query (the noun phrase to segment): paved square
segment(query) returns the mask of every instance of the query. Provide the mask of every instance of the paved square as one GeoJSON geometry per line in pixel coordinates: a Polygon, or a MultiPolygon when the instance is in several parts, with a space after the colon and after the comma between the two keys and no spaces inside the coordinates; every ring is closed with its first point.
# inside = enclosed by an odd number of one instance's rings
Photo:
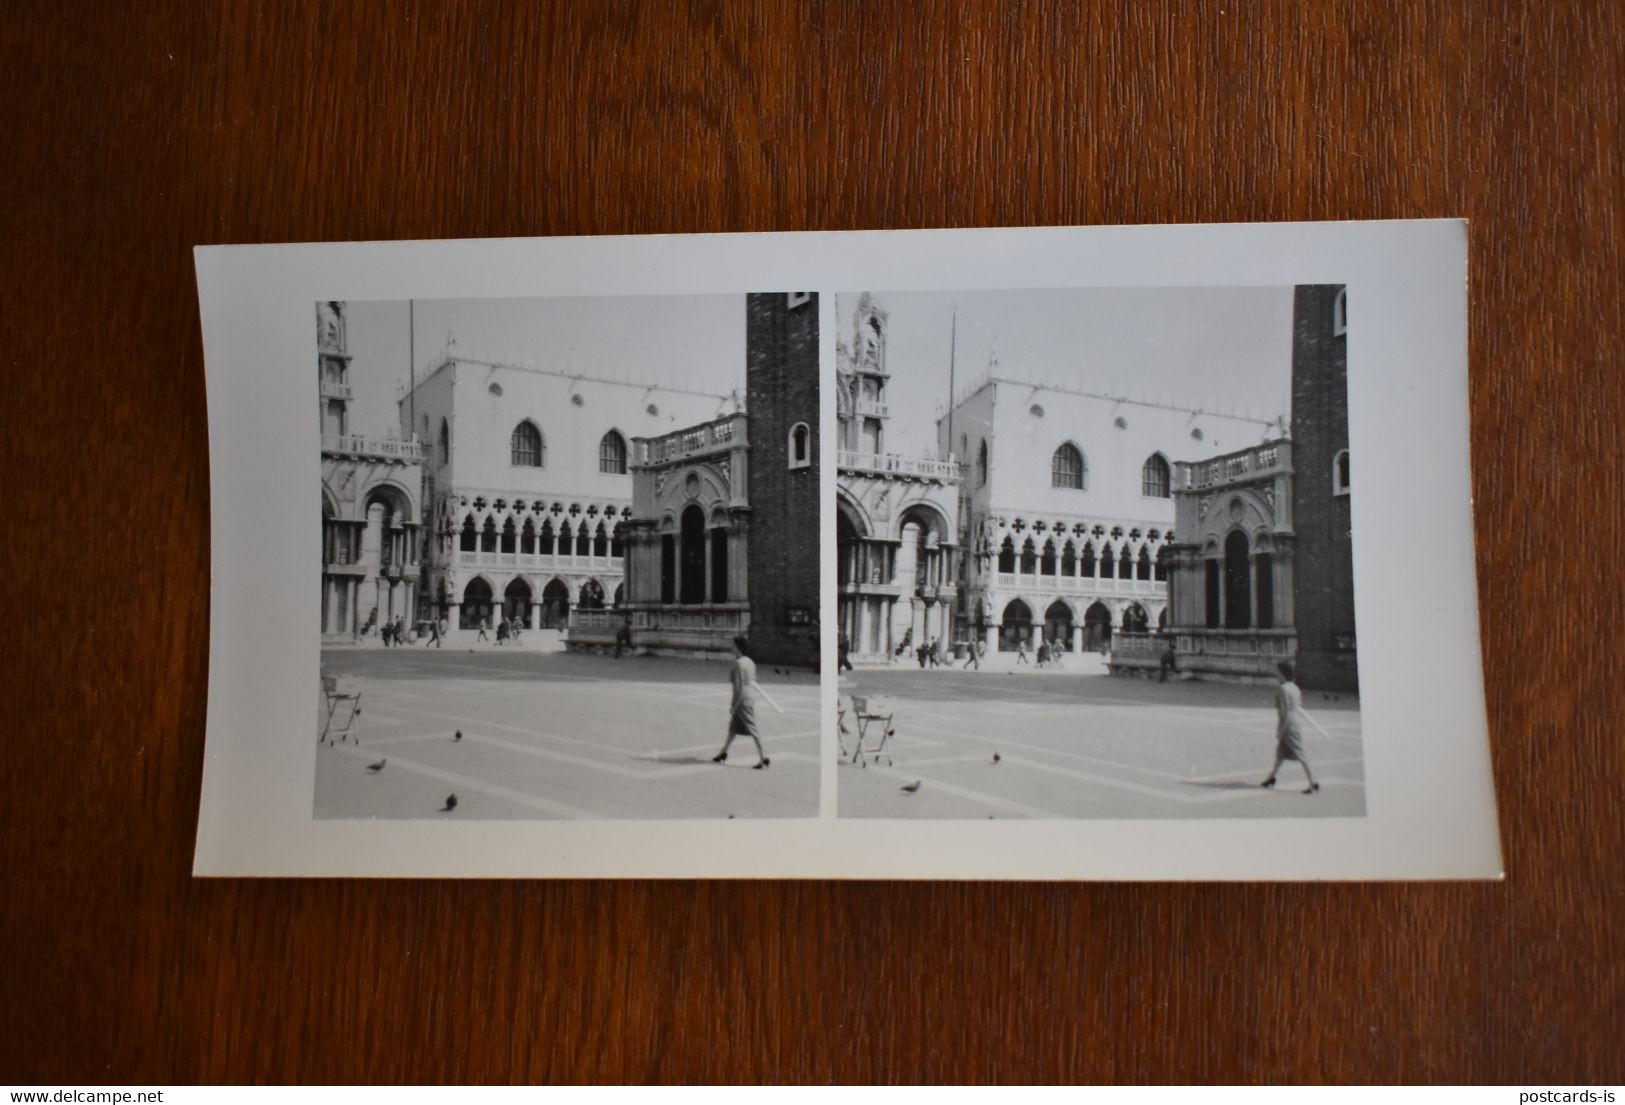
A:
{"type": "Polygon", "coordinates": [[[314,806],[317,818],[598,819],[813,818],[818,812],[818,685],[812,673],[779,674],[759,665],[761,683],[786,714],[759,703],[757,713],[771,767],[755,771],[756,750],[748,738],[736,739],[727,765],[711,763],[727,732],[730,665],[720,662],[568,654],[547,648],[452,645],[439,649],[412,646],[386,649],[375,644],[323,650],[325,674],[340,677],[341,689],[362,694],[356,742],[318,746],[314,806]],[[448,793],[459,798],[454,812],[439,812],[448,793]],[[381,759],[388,763],[376,774],[366,769],[381,759]]]}
{"type": "MultiPolygon", "coordinates": [[[[841,678],[842,704],[853,694],[889,696],[896,709],[891,766],[882,759],[861,768],[844,761],[838,774],[840,816],[859,818],[1222,818],[1363,816],[1365,808],[1360,716],[1356,698],[1305,691],[1305,709],[1331,736],[1307,735],[1305,749],[1322,791],[1305,796],[1303,771],[1296,763],[1283,764],[1275,790],[1260,789],[1274,756],[1274,687],[1136,679],[1099,674],[1098,657],[1068,657],[1063,670],[1007,669],[1008,658],[999,657],[979,671],[906,667],[860,669],[841,678]],[[922,785],[912,795],[899,789],[917,781],[922,785]]],[[[850,753],[857,728],[849,718],[844,743],[850,753]]],[[[879,724],[871,723],[865,749],[878,742],[879,724]]]]}

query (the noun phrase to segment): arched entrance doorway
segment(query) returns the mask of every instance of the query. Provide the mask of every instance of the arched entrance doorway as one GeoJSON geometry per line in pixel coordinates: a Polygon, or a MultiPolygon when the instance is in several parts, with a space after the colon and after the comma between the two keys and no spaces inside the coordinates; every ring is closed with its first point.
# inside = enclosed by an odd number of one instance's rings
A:
{"type": "Polygon", "coordinates": [[[697,504],[692,504],[683,511],[680,521],[680,554],[681,558],[679,602],[685,604],[703,603],[705,599],[705,520],[703,511],[697,504]]]}
{"type": "Polygon", "coordinates": [[[1069,606],[1064,601],[1056,600],[1048,608],[1045,613],[1045,638],[1053,648],[1058,648],[1064,651],[1071,651],[1073,647],[1073,615],[1069,606]]]}
{"type": "Polygon", "coordinates": [[[999,641],[999,651],[1017,651],[1020,643],[1029,643],[1031,639],[1032,615],[1029,607],[1019,598],[1007,604],[1002,614],[999,641]]]}
{"type": "Polygon", "coordinates": [[[563,628],[567,622],[570,600],[568,587],[555,577],[545,587],[542,594],[543,613],[542,624],[544,628],[563,628]]]}
{"type": "Polygon", "coordinates": [[[624,583],[617,585],[614,592],[612,603],[613,607],[618,608],[621,606],[624,600],[624,583]]]}
{"type": "Polygon", "coordinates": [[[1128,606],[1124,611],[1122,621],[1122,628],[1127,632],[1143,633],[1147,631],[1149,626],[1149,618],[1143,607],[1136,603],[1128,606]]]}
{"type": "Polygon", "coordinates": [[[530,614],[532,603],[532,589],[523,579],[515,579],[508,584],[504,592],[503,617],[512,620],[517,620],[523,629],[530,627],[530,614]]]}
{"type": "Polygon", "coordinates": [[[595,610],[604,608],[604,591],[602,585],[596,580],[588,580],[582,586],[578,603],[579,608],[595,610]]]}
{"type": "Polygon", "coordinates": [[[490,584],[482,578],[476,577],[466,585],[460,609],[459,628],[466,630],[477,629],[482,622],[491,619],[493,612],[493,594],[490,584]]]}
{"type": "Polygon", "coordinates": [[[1112,620],[1110,612],[1104,604],[1097,601],[1086,610],[1084,619],[1086,638],[1086,648],[1091,651],[1104,651],[1109,647],[1112,631],[1112,620]]]}

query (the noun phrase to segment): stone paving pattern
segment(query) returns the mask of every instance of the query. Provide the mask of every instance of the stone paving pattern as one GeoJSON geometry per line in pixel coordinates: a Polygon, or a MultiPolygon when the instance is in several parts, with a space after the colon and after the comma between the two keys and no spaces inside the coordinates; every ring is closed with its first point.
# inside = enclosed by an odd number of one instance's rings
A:
{"type": "MultiPolygon", "coordinates": [[[[1222,818],[1364,816],[1365,804],[1359,705],[1355,696],[1305,692],[1305,708],[1331,737],[1309,734],[1305,749],[1322,791],[1305,796],[1303,771],[1294,763],[1283,764],[1275,790],[1260,789],[1274,756],[1274,687],[1106,676],[1099,657],[1068,655],[1060,669],[1035,670],[1003,654],[990,657],[979,672],[954,665],[921,671],[915,663],[860,668],[841,677],[842,703],[854,695],[887,695],[896,707],[891,766],[884,759],[859,767],[844,759],[838,775],[838,814],[855,818],[1222,818]],[[922,786],[912,795],[899,788],[918,781],[922,786]]],[[[875,745],[880,728],[872,722],[865,748],[875,745]]]]}
{"type": "Polygon", "coordinates": [[[816,675],[806,672],[775,675],[771,666],[759,666],[759,678],[785,715],[759,703],[757,714],[772,765],[751,771],[757,755],[749,738],[737,738],[725,766],[710,762],[725,737],[730,692],[726,662],[566,654],[554,647],[554,633],[527,633],[524,647],[471,646],[456,633],[446,647],[342,647],[323,650],[324,671],[363,696],[357,743],[318,745],[313,809],[317,818],[595,819],[798,818],[818,815],[819,694],[816,675]],[[438,812],[451,792],[459,798],[453,813],[438,812]],[[374,775],[366,766],[387,757],[387,767],[374,775]]]}

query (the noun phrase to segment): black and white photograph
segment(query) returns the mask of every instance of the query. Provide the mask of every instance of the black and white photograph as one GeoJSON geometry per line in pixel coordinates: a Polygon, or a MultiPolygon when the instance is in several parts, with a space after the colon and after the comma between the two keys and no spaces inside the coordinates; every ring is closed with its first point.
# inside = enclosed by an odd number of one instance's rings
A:
{"type": "Polygon", "coordinates": [[[1465,228],[1456,221],[472,240],[201,248],[196,255],[209,404],[211,505],[210,694],[195,870],[204,875],[429,877],[968,879],[1279,879],[1493,877],[1500,871],[1478,648],[1466,395],[1465,228]]]}
{"type": "Polygon", "coordinates": [[[1347,370],[1350,312],[1343,284],[1278,287],[1117,288],[844,294],[837,297],[838,530],[841,816],[880,818],[1222,818],[1362,816],[1365,806],[1353,572],[1347,370]]]}
{"type": "Polygon", "coordinates": [[[321,674],[317,702],[314,814],[318,818],[481,820],[812,817],[818,812],[818,297],[806,293],[374,302],[331,300],[315,303],[311,358],[317,369],[321,432],[321,674]]]}

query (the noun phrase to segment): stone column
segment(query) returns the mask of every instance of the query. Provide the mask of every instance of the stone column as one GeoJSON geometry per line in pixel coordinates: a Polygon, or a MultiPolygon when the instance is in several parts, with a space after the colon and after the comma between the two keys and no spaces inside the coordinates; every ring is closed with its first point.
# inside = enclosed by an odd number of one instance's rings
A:
{"type": "Polygon", "coordinates": [[[713,543],[711,537],[712,530],[708,528],[702,531],[702,539],[704,547],[704,581],[702,589],[702,602],[709,603],[716,601],[712,591],[713,583],[713,543]]]}
{"type": "Polygon", "coordinates": [[[1076,653],[1081,654],[1084,650],[1084,629],[1081,623],[1074,623],[1072,630],[1072,651],[1076,653]]]}
{"type": "Polygon", "coordinates": [[[869,651],[868,636],[869,604],[866,596],[860,594],[854,598],[857,608],[855,612],[855,623],[856,633],[853,638],[851,646],[852,651],[863,653],[869,651]]]}
{"type": "Polygon", "coordinates": [[[529,612],[529,623],[528,628],[533,631],[538,631],[541,627],[541,603],[533,599],[529,612]]]}
{"type": "Polygon", "coordinates": [[[984,629],[985,646],[986,652],[990,655],[997,651],[998,639],[998,624],[995,622],[988,622],[984,629]]]}
{"type": "Polygon", "coordinates": [[[1294,550],[1290,536],[1276,536],[1275,551],[1271,561],[1273,576],[1273,596],[1275,615],[1275,629],[1296,628],[1293,586],[1293,568],[1294,550]]]}

